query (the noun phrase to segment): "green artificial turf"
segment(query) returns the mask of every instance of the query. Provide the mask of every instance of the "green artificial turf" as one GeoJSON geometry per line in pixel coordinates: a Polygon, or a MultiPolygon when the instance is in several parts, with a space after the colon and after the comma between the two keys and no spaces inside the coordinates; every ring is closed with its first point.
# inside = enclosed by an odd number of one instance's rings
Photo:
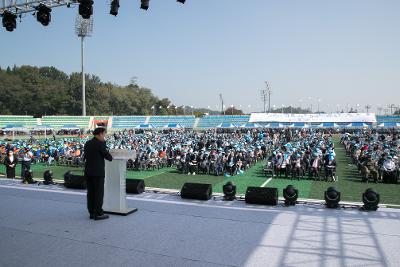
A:
{"type": "Polygon", "coordinates": [[[324,192],[329,186],[333,186],[341,192],[341,200],[350,201],[362,202],[362,193],[368,188],[375,188],[380,194],[380,202],[383,203],[400,204],[400,184],[386,184],[380,183],[376,184],[372,182],[367,183],[361,182],[361,175],[359,174],[355,165],[351,164],[351,159],[346,156],[344,147],[340,143],[338,138],[334,138],[335,145],[335,149],[337,156],[337,175],[339,180],[335,183],[323,182],[314,182],[311,188],[309,197],[316,199],[324,199],[324,192]]]}

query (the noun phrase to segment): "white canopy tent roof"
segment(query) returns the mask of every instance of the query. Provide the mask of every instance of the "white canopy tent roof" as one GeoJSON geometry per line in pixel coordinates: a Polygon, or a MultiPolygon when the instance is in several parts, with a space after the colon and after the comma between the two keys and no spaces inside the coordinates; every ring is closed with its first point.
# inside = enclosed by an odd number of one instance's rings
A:
{"type": "Polygon", "coordinates": [[[355,122],[372,123],[376,123],[376,118],[375,113],[338,113],[316,114],[302,114],[268,113],[252,113],[250,117],[249,122],[253,122],[257,123],[262,122],[268,122],[291,123],[299,122],[310,123],[312,122],[317,123],[322,123],[326,122],[333,123],[351,123],[355,122]]]}

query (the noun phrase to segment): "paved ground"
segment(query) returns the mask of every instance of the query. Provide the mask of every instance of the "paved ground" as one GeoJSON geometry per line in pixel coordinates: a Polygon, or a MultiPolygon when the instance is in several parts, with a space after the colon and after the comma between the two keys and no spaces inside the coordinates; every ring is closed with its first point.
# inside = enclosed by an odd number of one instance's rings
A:
{"type": "Polygon", "coordinates": [[[0,266],[188,266],[400,266],[400,210],[383,208],[375,212],[366,213],[353,209],[329,210],[319,205],[299,205],[295,207],[270,207],[247,205],[242,201],[224,202],[217,199],[206,202],[184,201],[175,195],[147,193],[129,198],[129,205],[139,208],[138,212],[126,217],[112,216],[109,220],[96,222],[88,219],[85,209],[85,196],[83,191],[71,191],[51,186],[27,186],[0,179],[0,266]]]}

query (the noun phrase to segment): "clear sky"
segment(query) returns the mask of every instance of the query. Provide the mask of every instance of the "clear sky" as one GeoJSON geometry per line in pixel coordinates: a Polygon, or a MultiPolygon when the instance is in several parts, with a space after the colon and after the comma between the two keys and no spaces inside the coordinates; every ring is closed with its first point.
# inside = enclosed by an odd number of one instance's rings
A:
{"type": "MultiPolygon", "coordinates": [[[[327,110],[346,109],[347,103],[351,106],[370,104],[375,105],[400,104],[400,0],[394,0],[223,0],[187,0],[184,6],[173,0],[151,0],[149,11],[139,10],[140,1],[119,0],[121,5],[118,17],[109,15],[109,1],[96,0],[94,14],[94,34],[86,43],[86,55],[87,71],[100,76],[102,80],[125,85],[135,76],[140,85],[151,88],[158,97],[169,97],[176,105],[192,105],[196,107],[215,107],[219,102],[218,94],[222,92],[226,104],[242,105],[245,111],[260,111],[262,107],[260,92],[268,79],[273,88],[272,103],[277,106],[292,104],[306,106],[313,105],[315,111],[319,99],[321,109],[327,110]]],[[[58,7],[53,10],[51,24],[47,27],[41,26],[31,14],[26,15],[13,33],[0,29],[0,64],[3,68],[8,65],[23,65],[54,66],[68,73],[80,71],[80,43],[74,32],[74,24],[77,8],[58,7]]]]}

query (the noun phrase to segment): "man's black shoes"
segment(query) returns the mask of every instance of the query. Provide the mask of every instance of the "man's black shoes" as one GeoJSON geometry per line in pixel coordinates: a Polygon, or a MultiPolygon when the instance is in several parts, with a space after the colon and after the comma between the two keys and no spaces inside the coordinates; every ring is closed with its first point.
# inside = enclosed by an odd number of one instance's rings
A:
{"type": "Polygon", "coordinates": [[[104,220],[109,218],[109,216],[105,214],[102,215],[94,216],[94,220],[104,220]]]}
{"type": "Polygon", "coordinates": [[[109,218],[109,216],[105,214],[99,215],[96,216],[91,214],[90,217],[90,219],[97,220],[104,220],[109,218]]]}

